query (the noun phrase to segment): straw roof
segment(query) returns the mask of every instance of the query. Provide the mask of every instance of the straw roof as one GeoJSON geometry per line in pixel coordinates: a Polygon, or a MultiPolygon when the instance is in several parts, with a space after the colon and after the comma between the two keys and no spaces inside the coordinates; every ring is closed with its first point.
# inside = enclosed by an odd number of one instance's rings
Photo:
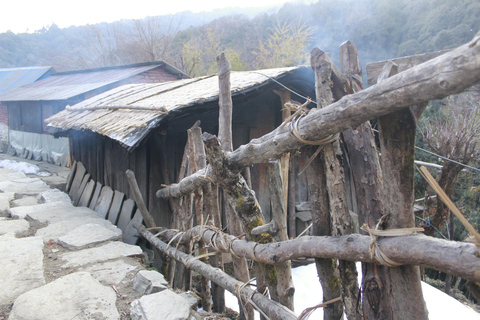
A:
{"type": "MultiPolygon", "coordinates": [[[[158,126],[165,117],[173,111],[177,112],[194,105],[217,100],[219,92],[218,83],[218,76],[208,76],[198,78],[181,80],[164,83],[148,84],[130,84],[115,88],[72,106],[67,106],[66,109],[47,119],[50,132],[66,131],[70,129],[79,130],[89,130],[116,140],[129,150],[134,148],[152,129],[158,126]]],[[[231,90],[233,96],[243,93],[269,83],[304,67],[291,67],[253,71],[231,72],[231,90]]]]}

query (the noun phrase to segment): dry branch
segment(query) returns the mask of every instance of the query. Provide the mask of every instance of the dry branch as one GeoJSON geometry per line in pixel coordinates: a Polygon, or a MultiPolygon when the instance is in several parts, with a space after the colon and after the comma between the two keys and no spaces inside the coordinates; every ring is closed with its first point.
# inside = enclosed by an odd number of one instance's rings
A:
{"type": "MultiPolygon", "coordinates": [[[[237,255],[263,263],[272,264],[303,257],[322,258],[328,258],[373,263],[369,250],[370,240],[369,236],[354,234],[339,237],[317,236],[306,236],[287,241],[265,244],[259,244],[253,241],[241,240],[229,235],[202,226],[198,226],[189,230],[181,237],[177,236],[177,231],[162,229],[161,236],[169,241],[175,237],[174,244],[180,237],[184,242],[195,238],[202,237],[208,245],[215,244],[214,248],[222,252],[232,252],[237,255]]],[[[428,267],[470,280],[480,282],[480,260],[477,256],[478,250],[474,244],[465,242],[459,242],[440,239],[418,234],[406,236],[392,237],[381,237],[377,242],[380,249],[391,259],[397,262],[408,265],[419,265],[428,267]]]]}

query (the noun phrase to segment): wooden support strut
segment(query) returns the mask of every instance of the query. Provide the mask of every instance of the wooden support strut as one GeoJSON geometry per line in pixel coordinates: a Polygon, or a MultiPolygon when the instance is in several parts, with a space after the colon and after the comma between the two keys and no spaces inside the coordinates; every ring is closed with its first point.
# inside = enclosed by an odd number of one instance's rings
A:
{"type": "MultiPolygon", "coordinates": [[[[440,99],[450,95],[462,92],[480,81],[480,32],[472,41],[436,58],[398,74],[378,84],[357,93],[346,96],[338,101],[322,109],[311,112],[300,120],[298,124],[299,135],[309,140],[316,140],[349,129],[354,128],[367,121],[402,109],[409,106],[428,102],[429,100],[440,99]]],[[[285,152],[296,150],[303,145],[291,132],[287,126],[277,129],[240,147],[234,151],[227,154],[229,163],[233,166],[239,168],[249,166],[255,163],[268,162],[269,159],[277,158],[285,152]]],[[[171,196],[169,192],[164,187],[163,192],[157,193],[157,197],[171,196]]],[[[207,176],[204,171],[198,171],[197,176],[207,176]]],[[[208,183],[207,178],[198,184],[208,183]]],[[[177,188],[176,184],[167,188],[177,188]]]]}

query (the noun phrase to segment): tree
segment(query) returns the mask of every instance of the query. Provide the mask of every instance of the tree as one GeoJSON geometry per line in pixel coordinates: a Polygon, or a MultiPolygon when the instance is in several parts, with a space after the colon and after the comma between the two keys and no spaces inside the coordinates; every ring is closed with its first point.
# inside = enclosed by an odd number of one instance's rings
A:
{"type": "Polygon", "coordinates": [[[268,68],[292,66],[306,63],[308,56],[306,53],[306,49],[310,38],[313,34],[314,29],[305,24],[300,22],[296,24],[289,22],[281,23],[277,22],[273,33],[269,35],[265,41],[260,40],[257,50],[254,53],[256,57],[255,66],[258,68],[268,68]]]}
{"type": "MultiPolygon", "coordinates": [[[[464,167],[460,164],[467,164],[478,163],[480,154],[480,102],[470,93],[465,93],[460,95],[448,97],[444,102],[439,111],[439,114],[425,120],[420,126],[420,131],[425,142],[435,153],[443,157],[453,160],[457,162],[446,161],[443,166],[438,182],[447,195],[451,198],[459,175],[464,167]]],[[[428,223],[425,224],[425,233],[429,235],[433,235],[435,228],[439,229],[443,227],[449,215],[449,210],[438,198],[436,209],[428,218],[428,223]]]]}

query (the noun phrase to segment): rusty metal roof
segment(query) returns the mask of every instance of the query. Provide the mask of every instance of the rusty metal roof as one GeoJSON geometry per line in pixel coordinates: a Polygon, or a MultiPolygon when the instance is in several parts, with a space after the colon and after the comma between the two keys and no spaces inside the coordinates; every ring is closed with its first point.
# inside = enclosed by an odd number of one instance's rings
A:
{"type": "Polygon", "coordinates": [[[10,91],[14,89],[34,82],[45,76],[53,67],[47,66],[35,66],[33,67],[5,68],[0,68],[0,94],[6,92],[10,91]]]}
{"type": "MultiPolygon", "coordinates": [[[[89,130],[118,141],[128,149],[133,149],[148,133],[151,129],[157,127],[165,116],[172,112],[194,105],[218,100],[218,76],[208,76],[198,78],[181,80],[157,84],[129,84],[113,89],[81,102],[62,111],[46,120],[51,132],[65,131],[70,129],[79,130],[89,130]]],[[[290,67],[252,71],[231,72],[231,87],[232,97],[279,79],[300,69],[308,69],[305,67],[290,67]]]]}
{"type": "Polygon", "coordinates": [[[153,62],[124,66],[74,71],[59,73],[55,74],[47,78],[15,89],[0,95],[0,101],[45,101],[66,100],[97,89],[101,88],[144,72],[158,67],[163,66],[168,72],[177,74],[181,77],[188,77],[182,72],[163,62],[153,62]]]}

